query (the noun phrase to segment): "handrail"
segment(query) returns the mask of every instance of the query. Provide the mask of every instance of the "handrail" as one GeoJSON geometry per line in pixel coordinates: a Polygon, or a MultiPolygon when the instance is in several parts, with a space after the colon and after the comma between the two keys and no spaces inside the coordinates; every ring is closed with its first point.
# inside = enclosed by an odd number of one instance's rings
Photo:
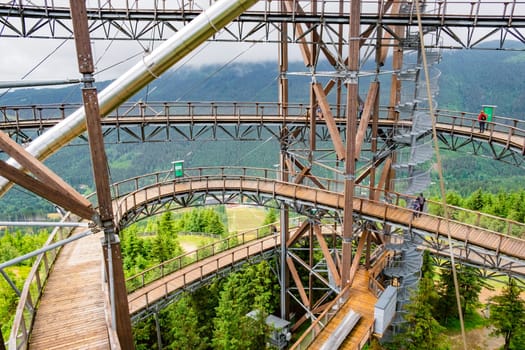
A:
{"type": "Polygon", "coordinates": [[[220,240],[170,259],[150,268],[144,270],[139,273],[127,278],[126,283],[128,294],[189,265],[207,258],[216,254],[245,244],[274,234],[271,230],[272,226],[277,227],[276,224],[269,224],[226,237],[220,240]]]}
{"type": "MultiPolygon", "coordinates": [[[[214,179],[224,180],[228,178],[242,179],[269,180],[279,183],[276,179],[279,171],[271,169],[244,167],[199,167],[185,170],[185,177],[175,179],[170,175],[170,171],[164,171],[142,175],[116,183],[112,187],[114,195],[120,202],[126,197],[150,187],[166,184],[171,180],[173,184],[199,180],[210,181],[214,179]]],[[[525,224],[512,220],[451,205],[446,205],[450,216],[455,221],[476,226],[501,235],[525,239],[525,224]],[[461,217],[464,221],[457,220],[461,217]]],[[[357,184],[355,192],[356,197],[370,201],[368,197],[371,192],[379,193],[382,200],[397,207],[404,208],[407,202],[412,200],[416,197],[393,191],[386,191],[382,189],[357,184]]],[[[326,185],[327,191],[338,192],[343,188],[343,182],[338,180],[319,178],[317,179],[326,185]]],[[[428,206],[440,207],[441,203],[437,201],[427,200],[428,206]]],[[[304,185],[294,185],[305,189],[312,188],[304,185]]],[[[438,212],[435,217],[443,218],[438,212]]]]}
{"type": "MultiPolygon", "coordinates": [[[[109,346],[110,350],[118,350],[123,348],[120,345],[120,340],[119,340],[117,331],[114,327],[111,319],[112,315],[111,300],[109,293],[109,287],[107,283],[102,283],[104,298],[104,309],[105,321],[107,328],[108,334],[109,346]]],[[[102,267],[101,276],[102,280],[104,280],[104,267],[102,267]]],[[[102,260],[102,265],[105,262],[102,260]]]]}
{"type": "MultiPolygon", "coordinates": [[[[308,125],[310,116],[310,105],[301,103],[288,103],[284,105],[280,103],[268,102],[149,102],[140,102],[122,104],[104,118],[101,122],[106,125],[148,125],[154,123],[182,123],[186,124],[209,123],[219,124],[224,123],[262,123],[267,124],[298,123],[308,125]],[[286,118],[281,117],[281,109],[287,109],[286,118]]],[[[435,115],[438,129],[447,132],[456,133],[467,136],[481,136],[491,142],[498,143],[507,148],[512,147],[519,150],[525,155],[525,121],[501,116],[494,116],[487,124],[486,133],[479,133],[477,129],[478,123],[476,114],[472,113],[444,110],[437,110],[435,115]]],[[[0,106],[0,129],[41,129],[50,127],[64,119],[77,108],[79,104],[50,104],[48,105],[14,106],[0,106]]],[[[388,118],[389,107],[380,107],[380,115],[378,123],[401,128],[410,125],[411,119],[403,119],[395,121],[388,118]]],[[[335,122],[344,127],[346,118],[342,115],[337,114],[345,110],[344,105],[331,105],[331,109],[335,122]]],[[[324,121],[320,120],[321,126],[324,121]]]]}
{"type": "MultiPolygon", "coordinates": [[[[485,18],[503,18],[507,24],[512,19],[519,20],[525,18],[520,11],[525,5],[523,1],[512,1],[516,5],[509,8],[508,3],[496,1],[487,1],[445,0],[437,2],[427,2],[421,17],[429,16],[440,21],[447,17],[477,20],[485,18]]],[[[92,3],[87,7],[88,12],[96,11],[97,16],[92,16],[96,19],[102,13],[108,12],[115,13],[124,13],[128,15],[149,11],[156,13],[163,14],[174,12],[187,12],[191,14],[198,13],[211,4],[210,0],[196,2],[184,0],[175,4],[169,3],[146,2],[142,3],[109,1],[97,3],[98,7],[93,7],[92,3]]],[[[52,10],[53,14],[63,12],[69,15],[67,3],[62,1],[46,2],[42,0],[32,1],[24,0],[13,3],[14,8],[13,13],[19,15],[18,7],[27,10],[52,10]]],[[[367,18],[373,15],[377,15],[378,0],[363,0],[362,5],[362,15],[367,18]]],[[[331,18],[340,14],[335,6],[338,2],[327,0],[322,15],[331,18]]],[[[264,13],[268,15],[279,13],[279,6],[267,6],[262,9],[256,7],[247,11],[248,14],[264,13]]],[[[395,14],[396,18],[403,16],[411,18],[415,16],[415,7],[411,6],[399,14],[395,14]]],[[[294,8],[292,14],[306,16],[294,8]]],[[[394,15],[387,12],[381,15],[387,18],[394,15]]],[[[485,21],[480,21],[481,26],[485,21]]],[[[303,0],[297,3],[307,2],[303,0]]]]}
{"type": "MultiPolygon", "coordinates": [[[[179,118],[185,122],[209,121],[212,116],[214,121],[220,121],[222,117],[234,117],[235,120],[242,121],[244,117],[252,117],[261,121],[276,119],[282,120],[280,112],[283,108],[287,110],[287,121],[297,121],[308,122],[310,105],[306,103],[288,103],[284,104],[277,102],[238,102],[223,101],[209,102],[187,101],[153,101],[141,102],[127,102],[120,105],[103,119],[102,123],[112,120],[119,122],[130,120],[151,122],[155,120],[176,122],[179,118]]],[[[50,125],[64,119],[82,105],[74,103],[66,104],[56,104],[0,106],[0,125],[21,125],[28,122],[34,122],[38,125],[50,125]]],[[[436,113],[436,124],[440,123],[460,127],[471,127],[474,131],[478,124],[476,113],[438,109],[436,113]]],[[[493,131],[506,132],[512,129],[511,135],[522,135],[525,131],[525,120],[517,119],[501,116],[493,116],[492,120],[486,125],[494,125],[493,131]]],[[[344,122],[346,116],[336,114],[345,110],[345,105],[330,105],[334,119],[344,122]]],[[[385,114],[389,111],[388,107],[382,106],[379,112],[385,114]]],[[[397,122],[403,123],[410,120],[401,120],[397,122]]],[[[426,111],[424,108],[419,111],[426,111]]]]}
{"type": "MultiPolygon", "coordinates": [[[[8,343],[9,349],[25,349],[28,347],[29,335],[29,331],[33,323],[36,310],[36,306],[41,298],[43,289],[56,258],[62,246],[56,248],[43,253],[37,257],[25,282],[19,300],[8,343]]],[[[73,227],[57,227],[52,232],[45,243],[44,247],[69,237],[75,228],[73,227]]],[[[61,221],[66,221],[71,216],[68,212],[61,221]]]]}
{"type": "MultiPolygon", "coordinates": [[[[144,293],[127,300],[129,304],[144,299],[145,304],[144,307],[148,309],[156,300],[155,294],[160,294],[164,296],[169,293],[173,292],[170,288],[180,283],[180,286],[174,290],[185,289],[192,285],[196,280],[203,281],[209,275],[223,269],[231,267],[235,267],[238,262],[235,258],[236,254],[246,252],[246,259],[251,256],[250,251],[254,248],[259,252],[265,251],[265,243],[269,241],[274,241],[272,246],[274,250],[281,238],[277,235],[271,235],[262,238],[252,243],[241,246],[236,249],[214,256],[206,257],[211,260],[207,263],[211,263],[217,267],[211,272],[206,272],[202,266],[188,266],[188,269],[180,274],[169,276],[158,285],[144,293]],[[225,257],[231,257],[231,261],[224,265],[225,257]],[[198,276],[195,280],[194,273],[197,272],[198,276]]],[[[133,309],[129,311],[133,314],[133,309]]]]}
{"type": "Polygon", "coordinates": [[[348,300],[349,295],[350,285],[347,285],[336,297],[334,300],[332,300],[324,310],[312,323],[302,334],[299,338],[290,348],[290,350],[300,350],[307,349],[315,339],[322,331],[330,321],[337,313],[342,305],[348,300]]]}

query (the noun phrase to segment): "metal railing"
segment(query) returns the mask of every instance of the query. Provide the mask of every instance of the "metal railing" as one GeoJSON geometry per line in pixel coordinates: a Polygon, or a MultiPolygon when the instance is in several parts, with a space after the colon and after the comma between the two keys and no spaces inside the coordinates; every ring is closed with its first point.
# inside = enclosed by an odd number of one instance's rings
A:
{"type": "MultiPolygon", "coordinates": [[[[479,20],[485,18],[496,17],[506,19],[510,18],[521,19],[525,10],[525,1],[490,1],[442,0],[444,1],[427,2],[422,6],[423,14],[431,15],[438,21],[449,16],[479,20]]],[[[150,1],[135,2],[126,0],[114,0],[102,2],[89,1],[87,5],[88,10],[98,12],[123,12],[134,14],[153,11],[156,13],[194,11],[200,12],[214,2],[210,0],[183,0],[178,2],[150,1]]],[[[56,11],[68,9],[69,3],[64,0],[45,1],[41,0],[32,1],[28,0],[20,0],[11,5],[15,8],[19,7],[27,11],[43,8],[56,11]]],[[[377,14],[383,3],[377,0],[362,1],[362,12],[363,16],[377,14]]],[[[340,14],[337,10],[340,2],[336,0],[324,0],[322,14],[329,17],[340,14]]],[[[247,13],[258,13],[263,12],[268,14],[279,13],[281,0],[273,4],[252,8],[247,13]]],[[[402,3],[404,7],[402,14],[411,18],[415,21],[416,10],[413,2],[397,1],[402,3]]],[[[308,8],[308,0],[296,1],[301,4],[299,8],[308,8]]],[[[300,16],[305,14],[294,7],[294,16],[300,16]]],[[[349,4],[345,4],[345,10],[348,11],[349,4]]]]}
{"type": "MultiPolygon", "coordinates": [[[[261,102],[149,102],[123,103],[102,120],[103,125],[147,125],[151,123],[159,123],[163,124],[178,123],[192,124],[205,122],[222,123],[297,123],[308,125],[310,116],[310,106],[302,103],[291,103],[284,105],[279,103],[261,102]],[[281,110],[286,110],[286,118],[282,118],[281,110]]],[[[486,123],[486,130],[483,134],[478,132],[479,128],[476,113],[471,113],[437,109],[435,113],[437,126],[441,131],[473,136],[478,135],[506,147],[512,146],[520,150],[525,154],[525,121],[501,116],[494,116],[491,121],[486,123]]],[[[0,106],[0,129],[34,129],[41,130],[51,127],[65,118],[79,108],[80,104],[50,104],[46,105],[16,106],[0,106]]],[[[387,117],[389,108],[381,107],[379,123],[395,126],[402,128],[409,126],[410,120],[391,121],[387,117]]],[[[336,121],[344,124],[345,116],[337,114],[345,109],[345,105],[332,105],[331,110],[336,121]]]]}
{"type": "MultiPolygon", "coordinates": [[[[185,170],[184,177],[174,178],[173,170],[147,174],[116,183],[112,187],[114,198],[121,202],[127,197],[153,187],[158,186],[196,181],[211,181],[215,179],[225,180],[230,179],[258,180],[271,181],[277,184],[289,184],[276,180],[280,171],[270,169],[243,167],[199,167],[185,170]]],[[[457,222],[464,223],[485,229],[496,233],[525,239],[525,224],[512,220],[447,204],[447,209],[451,219],[457,222]]],[[[406,209],[408,203],[415,199],[415,196],[410,196],[402,193],[380,189],[362,185],[356,185],[355,195],[363,201],[372,202],[369,198],[371,192],[377,192],[381,200],[377,202],[383,205],[386,203],[398,207],[406,209]]],[[[315,186],[292,185],[305,190],[314,188],[318,191],[335,192],[343,186],[343,181],[325,178],[317,178],[326,188],[321,190],[315,186]]],[[[431,200],[427,200],[427,206],[437,213],[433,216],[442,218],[441,202],[431,200]]],[[[333,203],[335,208],[338,203],[333,203]]]]}

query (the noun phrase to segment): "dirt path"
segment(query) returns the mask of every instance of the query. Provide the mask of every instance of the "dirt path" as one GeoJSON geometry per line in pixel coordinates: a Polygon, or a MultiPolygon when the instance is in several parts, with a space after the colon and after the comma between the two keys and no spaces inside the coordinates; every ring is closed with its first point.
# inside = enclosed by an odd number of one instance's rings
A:
{"type": "MultiPolygon", "coordinates": [[[[501,337],[493,337],[489,335],[491,331],[490,327],[481,328],[470,330],[466,332],[467,344],[467,349],[472,350],[498,350],[504,343],[504,339],[501,337]]],[[[489,299],[494,296],[500,294],[500,289],[493,291],[483,288],[479,296],[479,301],[481,302],[482,306],[480,310],[481,314],[484,315],[484,308],[489,299]]],[[[451,345],[451,350],[464,350],[461,334],[450,337],[451,345]]]]}
{"type": "MultiPolygon", "coordinates": [[[[496,337],[488,336],[491,330],[488,328],[482,328],[471,330],[466,332],[467,344],[467,349],[472,350],[496,350],[500,348],[504,343],[504,339],[500,337],[496,337]]],[[[461,341],[461,334],[459,334],[454,336],[450,337],[451,345],[451,350],[464,350],[462,339],[461,341]]]]}

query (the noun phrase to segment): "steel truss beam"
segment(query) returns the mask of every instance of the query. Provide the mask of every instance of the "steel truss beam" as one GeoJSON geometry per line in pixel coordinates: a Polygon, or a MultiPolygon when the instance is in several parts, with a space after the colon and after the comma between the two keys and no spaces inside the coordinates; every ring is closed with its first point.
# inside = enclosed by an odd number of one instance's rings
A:
{"type": "MultiPolygon", "coordinates": [[[[422,15],[422,25],[426,28],[434,28],[436,33],[435,38],[427,47],[464,48],[472,49],[477,48],[490,41],[497,39],[497,45],[491,49],[511,49],[505,44],[511,40],[525,44],[525,16],[523,16],[523,4],[504,3],[498,4],[487,13],[480,13],[488,4],[473,2],[455,3],[450,6],[447,1],[426,2],[426,10],[422,15]]],[[[306,25],[308,30],[304,32],[296,30],[288,31],[286,37],[291,44],[302,41],[306,44],[324,42],[324,50],[339,43],[336,33],[340,32],[340,26],[348,27],[348,16],[342,16],[327,5],[323,5],[323,11],[313,12],[309,10],[306,2],[299,2],[299,6],[290,8],[285,13],[281,11],[278,3],[265,0],[252,10],[240,15],[237,20],[220,33],[210,39],[215,41],[246,42],[279,42],[281,38],[273,33],[280,30],[279,24],[285,23],[306,25]],[[309,33],[314,29],[321,35],[310,39],[309,33]]],[[[90,37],[96,40],[136,40],[147,41],[167,39],[196,17],[209,5],[196,1],[188,3],[177,3],[183,5],[178,7],[166,7],[176,3],[162,3],[163,8],[153,6],[126,8],[112,3],[110,7],[92,8],[88,9],[90,37]]],[[[51,7],[48,3],[35,6],[35,2],[21,2],[0,4],[0,22],[4,28],[0,36],[7,37],[16,37],[72,39],[73,35],[69,9],[65,7],[51,7]]],[[[400,14],[391,13],[388,7],[378,15],[377,5],[363,6],[360,22],[364,28],[363,37],[368,37],[367,32],[379,25],[386,32],[396,38],[394,27],[407,27],[406,32],[417,29],[415,9],[404,7],[400,14]]],[[[518,49],[525,50],[524,45],[518,49]]],[[[365,45],[373,45],[370,41],[365,45]]],[[[342,11],[347,14],[348,9],[342,11]]],[[[394,45],[386,43],[382,45],[394,45]]]]}
{"type": "Polygon", "coordinates": [[[500,145],[492,142],[488,142],[485,140],[473,138],[466,138],[465,136],[445,133],[438,133],[438,137],[440,141],[440,148],[453,151],[461,151],[478,156],[501,161],[516,167],[525,168],[525,160],[524,155],[521,149],[516,149],[504,145],[500,145]]]}

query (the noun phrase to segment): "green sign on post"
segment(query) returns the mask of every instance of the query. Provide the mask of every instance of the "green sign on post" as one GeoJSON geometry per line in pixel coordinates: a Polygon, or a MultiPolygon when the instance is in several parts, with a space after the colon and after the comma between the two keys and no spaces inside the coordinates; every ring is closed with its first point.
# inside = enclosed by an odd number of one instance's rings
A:
{"type": "Polygon", "coordinates": [[[174,174],[176,178],[179,177],[183,177],[184,175],[184,160],[180,160],[178,161],[174,161],[172,162],[174,171],[174,174]]]}
{"type": "Polygon", "coordinates": [[[484,111],[487,115],[487,122],[491,122],[493,118],[494,115],[495,117],[495,108],[498,106],[490,105],[482,105],[483,112],[484,111]]]}

